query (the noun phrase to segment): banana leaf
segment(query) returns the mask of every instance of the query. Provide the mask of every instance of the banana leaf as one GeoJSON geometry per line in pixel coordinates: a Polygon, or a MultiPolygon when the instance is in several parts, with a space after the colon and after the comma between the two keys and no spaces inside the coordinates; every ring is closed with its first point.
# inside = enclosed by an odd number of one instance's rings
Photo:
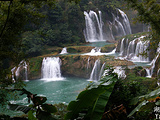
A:
{"type": "Polygon", "coordinates": [[[115,84],[118,79],[117,75],[113,74],[112,74],[105,77],[101,80],[95,83],[93,83],[85,90],[80,93],[75,101],[71,101],[68,106],[68,108],[67,108],[69,112],[66,114],[65,119],[68,120],[81,119],[92,120],[96,120],[101,119],[102,116],[104,112],[105,107],[113,90],[115,84]]]}

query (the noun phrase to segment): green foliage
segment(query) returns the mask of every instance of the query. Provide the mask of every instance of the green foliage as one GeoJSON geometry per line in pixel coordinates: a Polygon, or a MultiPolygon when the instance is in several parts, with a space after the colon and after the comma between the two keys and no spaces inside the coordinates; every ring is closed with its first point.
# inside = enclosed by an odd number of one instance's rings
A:
{"type": "Polygon", "coordinates": [[[153,111],[155,106],[159,106],[160,98],[159,100],[160,96],[159,98],[160,92],[159,93],[160,89],[160,88],[159,88],[155,90],[150,92],[150,93],[140,96],[136,97],[135,98],[131,100],[130,104],[132,105],[136,105],[138,106],[134,108],[136,109],[132,109],[134,110],[127,116],[129,117],[133,116],[136,112],[137,113],[136,115],[138,116],[140,112],[144,112],[148,114],[146,117],[153,114],[153,111]],[[147,113],[151,113],[149,114],[147,113]]]}
{"type": "Polygon", "coordinates": [[[151,43],[152,49],[155,48],[157,48],[157,46],[160,40],[159,38],[160,34],[159,35],[160,31],[160,23],[159,25],[160,17],[160,12],[159,14],[160,9],[160,5],[158,0],[141,0],[143,1],[135,0],[126,0],[128,3],[129,7],[133,8],[134,10],[138,11],[138,14],[136,18],[136,21],[139,21],[143,23],[147,24],[151,26],[151,37],[152,35],[151,40],[152,40],[151,43]]]}
{"type": "Polygon", "coordinates": [[[118,79],[117,75],[111,72],[113,71],[111,70],[108,72],[109,74],[97,82],[89,84],[86,90],[85,90],[80,93],[75,101],[71,101],[68,106],[68,108],[67,108],[69,112],[66,115],[65,119],[71,119],[71,120],[75,119],[79,119],[96,120],[101,119],[102,116],[106,105],[111,94],[115,84],[118,79]]]}

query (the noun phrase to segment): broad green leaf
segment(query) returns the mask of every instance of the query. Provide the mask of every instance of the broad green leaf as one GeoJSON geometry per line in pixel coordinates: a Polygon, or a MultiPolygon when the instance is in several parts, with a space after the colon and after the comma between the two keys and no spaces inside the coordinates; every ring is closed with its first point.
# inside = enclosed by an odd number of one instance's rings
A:
{"type": "Polygon", "coordinates": [[[42,109],[46,111],[46,112],[53,113],[57,112],[57,111],[56,107],[50,104],[44,104],[40,107],[44,108],[42,109]]]}
{"type": "MultiPolygon", "coordinates": [[[[101,94],[94,104],[94,106],[92,110],[91,119],[92,120],[100,120],[101,119],[104,112],[105,108],[106,105],[113,90],[115,83],[116,82],[111,81],[113,82],[109,82],[112,83],[107,85],[109,86],[105,86],[106,90],[107,91],[103,91],[105,92],[101,94]]],[[[117,79],[114,80],[117,81],[117,79]]]]}
{"type": "Polygon", "coordinates": [[[126,117],[131,117],[135,112],[139,111],[142,106],[146,105],[149,101],[143,100],[145,101],[142,101],[130,114],[126,117]]]}
{"type": "Polygon", "coordinates": [[[113,75],[108,75],[107,77],[95,83],[90,84],[87,88],[87,89],[83,91],[80,93],[75,101],[71,101],[69,104],[67,109],[70,111],[66,114],[65,119],[69,119],[73,120],[74,119],[86,117],[85,119],[96,120],[101,119],[102,115],[104,111],[104,109],[113,90],[115,84],[118,78],[119,77],[117,77],[113,75]],[[87,116],[86,114],[87,112],[87,116]],[[83,115],[85,116],[82,116],[83,115]]]}

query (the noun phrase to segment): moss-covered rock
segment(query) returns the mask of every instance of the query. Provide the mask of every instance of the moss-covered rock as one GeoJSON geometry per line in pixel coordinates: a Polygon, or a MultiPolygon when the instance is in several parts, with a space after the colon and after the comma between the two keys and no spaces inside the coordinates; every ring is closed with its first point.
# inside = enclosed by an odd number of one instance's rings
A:
{"type": "Polygon", "coordinates": [[[116,44],[108,44],[110,45],[105,45],[105,46],[101,48],[101,52],[105,53],[110,52],[114,49],[116,48],[116,44]]]}
{"type": "Polygon", "coordinates": [[[35,57],[30,59],[29,60],[28,73],[28,79],[30,80],[37,79],[41,78],[41,69],[43,57],[35,57]]]}
{"type": "Polygon", "coordinates": [[[71,47],[67,47],[67,52],[70,53],[87,53],[91,51],[94,47],[90,46],[69,46],[71,47]]]}

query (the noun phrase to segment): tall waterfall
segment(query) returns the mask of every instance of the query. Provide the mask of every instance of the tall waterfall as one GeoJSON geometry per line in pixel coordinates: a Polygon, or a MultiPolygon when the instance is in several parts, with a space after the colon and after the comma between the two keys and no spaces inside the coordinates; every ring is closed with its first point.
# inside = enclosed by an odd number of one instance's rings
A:
{"type": "Polygon", "coordinates": [[[118,36],[122,36],[126,35],[126,34],[123,24],[120,22],[119,17],[120,16],[114,16],[116,15],[112,14],[113,18],[113,24],[116,29],[117,33],[118,36]]]}
{"type": "Polygon", "coordinates": [[[120,56],[122,56],[122,58],[130,60],[134,62],[149,62],[149,50],[148,52],[147,49],[149,45],[149,41],[144,41],[140,40],[142,39],[146,36],[142,36],[138,38],[136,38],[128,43],[128,39],[124,39],[124,37],[121,41],[120,52],[120,56]],[[144,52],[145,52],[147,51],[147,56],[140,55],[144,52]]]}
{"type": "Polygon", "coordinates": [[[127,16],[122,10],[118,9],[118,10],[121,15],[123,19],[123,23],[122,21],[126,34],[132,34],[132,33],[129,20],[127,16]]]}
{"type": "Polygon", "coordinates": [[[61,69],[60,71],[61,61],[59,57],[46,57],[48,58],[44,58],[42,62],[42,69],[41,67],[42,75],[42,79],[47,80],[62,80],[63,79],[61,75],[61,69]]]}
{"type": "Polygon", "coordinates": [[[86,42],[93,42],[104,41],[103,32],[103,23],[102,18],[101,11],[98,11],[99,15],[99,19],[97,13],[91,10],[90,11],[88,14],[85,10],[84,13],[85,17],[86,29],[85,28],[84,33],[86,40],[86,42]]]}

